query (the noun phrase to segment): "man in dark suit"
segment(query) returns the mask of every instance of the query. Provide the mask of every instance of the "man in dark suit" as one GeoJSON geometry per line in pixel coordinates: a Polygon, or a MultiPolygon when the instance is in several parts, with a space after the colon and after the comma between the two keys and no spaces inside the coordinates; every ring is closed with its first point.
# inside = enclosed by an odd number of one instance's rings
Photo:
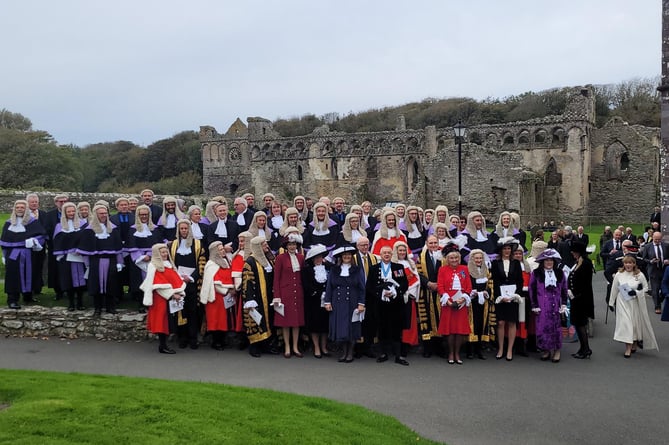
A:
{"type": "Polygon", "coordinates": [[[659,225],[661,224],[661,211],[660,207],[656,206],[653,213],[651,214],[650,218],[650,222],[651,224],[655,222],[659,225]]]}
{"type": "Polygon", "coordinates": [[[630,240],[634,243],[636,244],[636,236],[633,234],[632,229],[631,227],[627,227],[625,230],[625,232],[622,238],[624,240],[630,240]]]}
{"type": "Polygon", "coordinates": [[[641,257],[645,262],[651,294],[654,302],[656,314],[660,314],[662,301],[661,286],[662,279],[665,266],[669,265],[669,246],[662,241],[662,232],[653,232],[652,241],[644,245],[641,253],[641,257]]]}
{"type": "Polygon", "coordinates": [[[408,366],[409,362],[401,354],[401,346],[402,330],[408,327],[405,322],[405,304],[404,295],[408,288],[408,279],[401,264],[391,262],[392,254],[392,248],[388,246],[383,246],[380,251],[381,261],[371,267],[366,285],[366,302],[374,301],[378,308],[378,335],[383,354],[376,359],[379,363],[387,361],[391,352],[395,355],[395,363],[408,366]]]}
{"type": "MultiPolygon", "coordinates": [[[[131,227],[135,222],[135,213],[130,211],[130,199],[125,197],[120,197],[114,202],[117,213],[111,216],[110,217],[111,222],[120,230],[123,246],[126,247],[126,241],[131,227]]],[[[125,266],[119,274],[119,284],[120,288],[117,294],[122,298],[124,294],[123,286],[127,286],[130,284],[129,277],[129,272],[133,265],[129,254],[125,251],[124,256],[124,262],[125,266]]]]}
{"type": "Polygon", "coordinates": [[[577,229],[575,236],[574,234],[574,239],[577,240],[587,246],[589,243],[589,238],[588,234],[584,233],[584,227],[582,226],[578,226],[577,229]]]}
{"type": "Polygon", "coordinates": [[[437,292],[437,283],[438,271],[442,264],[442,255],[438,240],[435,235],[428,235],[426,242],[426,246],[421,253],[418,268],[421,284],[421,291],[420,296],[417,302],[418,324],[419,335],[423,344],[423,356],[427,358],[431,357],[434,351],[440,354],[444,352],[440,349],[442,339],[438,334],[439,317],[440,309],[440,298],[437,292]]]}
{"type": "Polygon", "coordinates": [[[162,207],[154,203],[154,198],[155,196],[152,190],[148,189],[144,189],[140,194],[140,196],[144,204],[150,208],[152,220],[154,224],[157,224],[160,217],[163,211],[162,207]]]}
{"type": "MultiPolygon", "coordinates": [[[[374,339],[377,335],[377,331],[376,308],[375,301],[366,301],[365,318],[362,322],[362,328],[363,342],[355,344],[355,357],[360,358],[364,355],[371,358],[376,358],[372,348],[374,339]]],[[[366,237],[362,237],[357,240],[356,245],[358,251],[353,259],[356,265],[361,265],[364,272],[364,277],[365,285],[371,268],[378,263],[378,258],[369,251],[371,246],[370,240],[366,237]]]]}
{"type": "Polygon", "coordinates": [[[378,221],[372,214],[372,204],[368,201],[364,201],[361,205],[363,212],[360,225],[363,227],[366,227],[366,231],[369,239],[373,239],[375,234],[378,221]]]}
{"type": "Polygon", "coordinates": [[[229,216],[227,203],[218,203],[214,209],[216,215],[218,219],[212,222],[208,227],[206,237],[206,245],[208,245],[215,241],[221,241],[223,244],[227,252],[232,252],[238,249],[238,226],[235,220],[229,216]]]}
{"type": "Polygon", "coordinates": [[[622,251],[622,232],[617,228],[613,233],[613,238],[605,242],[602,247],[600,255],[604,263],[604,267],[607,268],[609,259],[612,254],[616,254],[617,252],[622,251]]]}

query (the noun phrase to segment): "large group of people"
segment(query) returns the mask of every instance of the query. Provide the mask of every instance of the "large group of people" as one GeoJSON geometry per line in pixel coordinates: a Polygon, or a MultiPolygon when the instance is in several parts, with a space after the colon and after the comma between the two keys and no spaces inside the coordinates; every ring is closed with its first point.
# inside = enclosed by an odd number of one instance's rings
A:
{"type": "MultiPolygon", "coordinates": [[[[117,303],[125,297],[136,302],[140,311],[148,310],[147,329],[159,338],[159,353],[176,353],[168,344],[169,334],[175,334],[179,348],[197,349],[206,337],[212,348],[222,350],[234,343],[252,355],[283,354],[285,358],[302,357],[308,348],[319,360],[337,350],[339,362],[348,363],[364,356],[407,366],[411,351],[420,351],[424,357],[442,356],[451,364],[463,365],[463,358],[485,360],[488,351],[498,360],[512,361],[515,353],[540,352],[541,360],[560,362],[564,327],[570,322],[579,338],[579,350],[571,355],[578,360],[591,357],[588,323],[594,318],[593,265],[584,228],[557,230],[545,241],[541,229],[529,234],[520,228],[520,216],[513,212],[501,212],[494,230],[489,232],[481,212],[450,216],[446,205],[428,209],[401,204],[372,211],[371,202],[346,207],[344,199],[295,197],[290,203],[282,203],[270,193],[263,194],[259,210],[253,193],[234,198],[231,212],[226,197],[215,196],[202,208],[167,195],[159,207],[151,190],[143,190],[139,197],[122,197],[113,202],[73,203],[63,194],[55,197],[55,209],[45,213],[39,209],[39,198],[33,194],[15,202],[10,219],[4,225],[0,241],[9,309],[20,309],[20,300],[30,304],[41,293],[43,264],[47,266],[48,286],[54,289],[56,299],[67,298],[68,311],[85,310],[85,292],[93,306],[93,316],[116,312],[117,303]]],[[[640,348],[657,348],[644,301],[649,290],[659,314],[663,296],[669,292],[669,247],[661,241],[661,233],[649,231],[640,252],[636,238],[619,229],[602,234],[600,253],[609,283],[606,301],[616,312],[615,340],[625,344],[625,358],[640,348]]]]}

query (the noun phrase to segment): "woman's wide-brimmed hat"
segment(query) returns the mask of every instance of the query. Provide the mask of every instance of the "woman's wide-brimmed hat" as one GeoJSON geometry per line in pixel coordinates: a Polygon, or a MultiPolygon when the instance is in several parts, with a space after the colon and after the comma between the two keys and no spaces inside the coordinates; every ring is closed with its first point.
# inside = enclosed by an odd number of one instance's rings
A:
{"type": "Polygon", "coordinates": [[[325,246],[321,244],[316,244],[311,246],[305,257],[305,261],[309,260],[316,257],[320,255],[327,255],[328,252],[326,246],[325,246]]]}

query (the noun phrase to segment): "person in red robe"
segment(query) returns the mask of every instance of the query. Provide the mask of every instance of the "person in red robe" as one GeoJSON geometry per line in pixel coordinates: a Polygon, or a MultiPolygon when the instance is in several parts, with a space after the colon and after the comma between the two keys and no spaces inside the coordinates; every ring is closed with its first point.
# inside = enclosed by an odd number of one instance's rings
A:
{"type": "Polygon", "coordinates": [[[200,295],[200,301],[205,307],[207,330],[212,333],[212,349],[223,350],[225,346],[225,331],[235,331],[235,307],[237,303],[231,265],[226,256],[226,251],[222,241],[214,241],[209,246],[209,260],[205,266],[200,295]]]}
{"type": "Polygon", "coordinates": [[[178,302],[184,301],[186,285],[170,261],[168,248],[166,244],[159,243],[152,246],[152,258],[147,270],[146,278],[140,286],[144,294],[143,299],[143,305],[148,306],[147,323],[147,331],[158,335],[159,341],[159,352],[166,354],[175,354],[175,351],[167,346],[167,338],[170,332],[169,322],[170,310],[168,300],[174,300],[178,302]]]}
{"type": "Polygon", "coordinates": [[[401,241],[407,243],[406,237],[398,227],[397,222],[397,215],[393,209],[384,211],[381,218],[380,229],[376,233],[372,245],[372,253],[376,255],[380,255],[381,248],[387,246],[392,249],[396,242],[401,241]]]}

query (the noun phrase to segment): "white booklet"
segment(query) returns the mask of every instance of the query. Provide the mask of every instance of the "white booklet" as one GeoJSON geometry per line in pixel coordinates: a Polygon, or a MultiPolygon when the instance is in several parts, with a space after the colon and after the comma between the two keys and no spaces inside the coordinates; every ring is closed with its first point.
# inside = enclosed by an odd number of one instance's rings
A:
{"type": "Polygon", "coordinates": [[[508,298],[513,299],[514,295],[516,292],[516,285],[501,285],[500,288],[500,293],[502,298],[508,298]]]}
{"type": "Polygon", "coordinates": [[[184,300],[182,297],[182,299],[178,301],[174,299],[170,299],[169,301],[169,305],[170,313],[172,314],[177,312],[183,309],[184,307],[184,300]]]}
{"type": "Polygon", "coordinates": [[[260,321],[261,322],[263,317],[261,313],[256,310],[255,308],[251,308],[249,311],[249,316],[253,319],[256,324],[256,325],[260,325],[260,321]]]}

